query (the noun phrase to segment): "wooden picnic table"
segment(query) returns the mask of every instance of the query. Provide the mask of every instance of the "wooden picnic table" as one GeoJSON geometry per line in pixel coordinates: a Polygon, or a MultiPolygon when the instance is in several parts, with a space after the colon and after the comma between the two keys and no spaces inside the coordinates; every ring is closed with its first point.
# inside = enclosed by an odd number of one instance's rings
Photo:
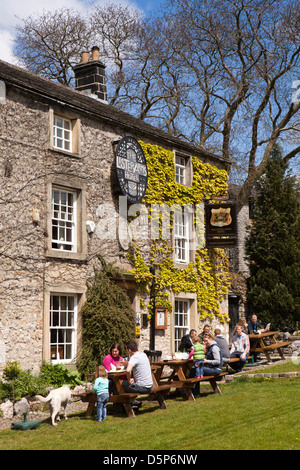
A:
{"type": "Polygon", "coordinates": [[[197,382],[201,382],[208,381],[215,393],[221,393],[221,392],[217,384],[228,372],[222,372],[217,376],[205,376],[202,378],[189,378],[189,374],[194,362],[190,359],[183,360],[181,359],[174,359],[168,360],[159,361],[154,363],[157,368],[154,374],[159,385],[166,384],[170,385],[171,388],[178,388],[183,389],[185,397],[189,400],[194,401],[195,399],[192,390],[195,386],[197,382]],[[163,376],[165,367],[169,367],[172,371],[170,375],[163,376]]]}
{"type": "Polygon", "coordinates": [[[285,359],[283,354],[282,349],[292,343],[291,341],[281,342],[277,342],[276,336],[280,331],[270,331],[259,334],[249,334],[250,346],[250,350],[251,354],[263,352],[265,354],[268,361],[271,362],[270,352],[276,350],[278,351],[281,358],[285,359]],[[270,344],[266,344],[267,337],[271,342],[270,344]]]}
{"type": "MultiPolygon", "coordinates": [[[[131,406],[138,396],[143,395],[148,395],[149,399],[158,401],[160,408],[165,409],[167,408],[164,397],[170,390],[170,386],[166,384],[158,385],[155,374],[157,367],[153,366],[151,367],[153,384],[152,390],[148,394],[130,393],[125,392],[123,386],[124,370],[108,371],[108,378],[113,380],[114,382],[117,393],[109,396],[109,403],[120,403],[123,405],[128,417],[135,417],[135,413],[131,406]]],[[[93,412],[95,405],[97,402],[97,396],[93,391],[87,392],[81,396],[82,402],[88,402],[88,407],[86,413],[87,416],[91,416],[93,412]]]]}
{"type": "MultiPolygon", "coordinates": [[[[227,371],[228,371],[228,366],[230,366],[230,364],[240,362],[240,360],[237,356],[236,358],[232,358],[226,359],[223,358],[223,369],[227,371]]],[[[252,361],[252,356],[249,356],[248,354],[246,361],[248,362],[252,361]]]]}

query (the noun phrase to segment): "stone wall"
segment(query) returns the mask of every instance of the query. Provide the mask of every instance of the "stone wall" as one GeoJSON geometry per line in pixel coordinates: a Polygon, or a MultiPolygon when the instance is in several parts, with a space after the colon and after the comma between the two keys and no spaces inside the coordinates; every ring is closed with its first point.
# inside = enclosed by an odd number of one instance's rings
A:
{"type": "MultiPolygon", "coordinates": [[[[108,236],[112,228],[117,230],[119,193],[113,173],[114,143],[129,132],[115,124],[109,125],[87,113],[83,114],[65,106],[60,102],[49,101],[8,86],[6,100],[0,106],[0,177],[0,203],[1,207],[0,240],[0,374],[8,361],[19,361],[21,368],[38,372],[43,359],[49,360],[47,333],[49,329],[49,297],[51,292],[70,292],[79,294],[79,307],[83,304],[85,297],[86,281],[93,273],[94,267],[99,267],[98,254],[126,271],[131,269],[124,252],[119,243],[116,230],[114,237],[108,236]],[[51,184],[69,187],[75,187],[80,195],[80,220],[83,225],[77,233],[81,250],[78,255],[51,252],[51,184]],[[71,154],[53,149],[51,142],[52,119],[54,113],[68,116],[77,122],[76,133],[78,140],[76,152],[71,154]],[[95,231],[88,234],[85,227],[85,220],[95,222],[95,231]]],[[[171,318],[168,330],[157,333],[157,347],[169,354],[171,335],[171,318]]],[[[149,348],[149,328],[145,328],[141,337],[141,348],[149,348]]],[[[146,141],[150,139],[136,132],[131,136],[146,141]]],[[[138,311],[139,298],[137,294],[133,302],[138,311]]],[[[80,317],[78,323],[78,341],[80,342],[80,317]]],[[[156,144],[155,139],[151,139],[151,143],[156,144]]]]}

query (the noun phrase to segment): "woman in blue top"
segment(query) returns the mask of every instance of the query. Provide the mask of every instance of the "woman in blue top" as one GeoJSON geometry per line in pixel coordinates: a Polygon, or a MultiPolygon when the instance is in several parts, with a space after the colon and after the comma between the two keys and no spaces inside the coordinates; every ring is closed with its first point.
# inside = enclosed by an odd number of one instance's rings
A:
{"type": "Polygon", "coordinates": [[[109,385],[108,376],[105,367],[99,364],[95,371],[96,378],[95,383],[93,388],[93,392],[97,394],[97,417],[96,419],[98,423],[106,419],[107,413],[107,405],[109,397],[109,385]]]}

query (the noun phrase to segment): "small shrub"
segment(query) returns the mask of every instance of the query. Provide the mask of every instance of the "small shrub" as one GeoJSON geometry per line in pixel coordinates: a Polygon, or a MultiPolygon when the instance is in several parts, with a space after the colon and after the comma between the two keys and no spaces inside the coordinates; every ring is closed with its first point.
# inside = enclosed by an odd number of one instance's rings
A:
{"type": "Polygon", "coordinates": [[[94,372],[96,365],[101,364],[103,359],[108,353],[112,344],[116,342],[120,344],[123,351],[127,342],[135,337],[135,313],[132,308],[129,298],[115,282],[115,278],[121,276],[121,272],[111,264],[107,264],[101,256],[97,256],[102,265],[102,271],[94,270],[94,276],[87,281],[87,285],[86,302],[81,311],[83,327],[83,342],[82,349],[77,361],[77,367],[80,373],[94,372]]]}
{"type": "Polygon", "coordinates": [[[62,364],[53,364],[44,362],[41,368],[40,374],[34,375],[30,370],[22,371],[17,362],[7,363],[7,364],[3,374],[4,381],[0,381],[0,400],[9,399],[14,401],[18,401],[23,397],[30,397],[38,394],[43,395],[47,395],[47,388],[50,387],[58,388],[65,384],[73,387],[82,383],[78,371],[68,370],[66,366],[62,364]]]}
{"type": "Polygon", "coordinates": [[[13,388],[11,382],[5,383],[0,383],[0,398],[6,398],[17,401],[26,396],[27,397],[33,396],[37,394],[43,395],[47,393],[47,388],[48,384],[44,382],[40,376],[36,376],[32,374],[30,370],[25,371],[21,371],[17,377],[14,381],[13,388]]]}
{"type": "Polygon", "coordinates": [[[14,381],[18,376],[21,372],[21,370],[18,362],[16,361],[12,362],[8,362],[3,372],[3,377],[8,381],[14,381]]]}
{"type": "Polygon", "coordinates": [[[66,384],[72,387],[81,384],[80,376],[78,372],[73,370],[68,369],[64,364],[53,364],[44,362],[41,368],[40,377],[41,375],[42,380],[50,386],[57,388],[62,386],[66,384]]]}

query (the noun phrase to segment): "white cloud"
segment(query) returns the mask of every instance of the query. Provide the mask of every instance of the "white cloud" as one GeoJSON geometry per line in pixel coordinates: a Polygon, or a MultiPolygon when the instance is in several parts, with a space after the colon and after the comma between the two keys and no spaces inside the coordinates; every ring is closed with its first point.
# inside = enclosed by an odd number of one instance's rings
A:
{"type": "Polygon", "coordinates": [[[7,30],[0,30],[0,59],[10,63],[14,63],[15,62],[14,57],[12,52],[13,42],[13,36],[11,32],[7,30]]]}
{"type": "Polygon", "coordinates": [[[16,25],[21,23],[20,19],[36,14],[40,14],[44,10],[52,11],[64,7],[77,9],[79,11],[84,11],[86,8],[84,1],[78,0],[64,0],[63,6],[61,0],[27,0],[25,3],[24,0],[13,0],[15,1],[6,0],[1,2],[0,13],[0,59],[12,63],[16,63],[16,59],[13,54],[13,42],[16,31],[15,30],[16,25]]]}

